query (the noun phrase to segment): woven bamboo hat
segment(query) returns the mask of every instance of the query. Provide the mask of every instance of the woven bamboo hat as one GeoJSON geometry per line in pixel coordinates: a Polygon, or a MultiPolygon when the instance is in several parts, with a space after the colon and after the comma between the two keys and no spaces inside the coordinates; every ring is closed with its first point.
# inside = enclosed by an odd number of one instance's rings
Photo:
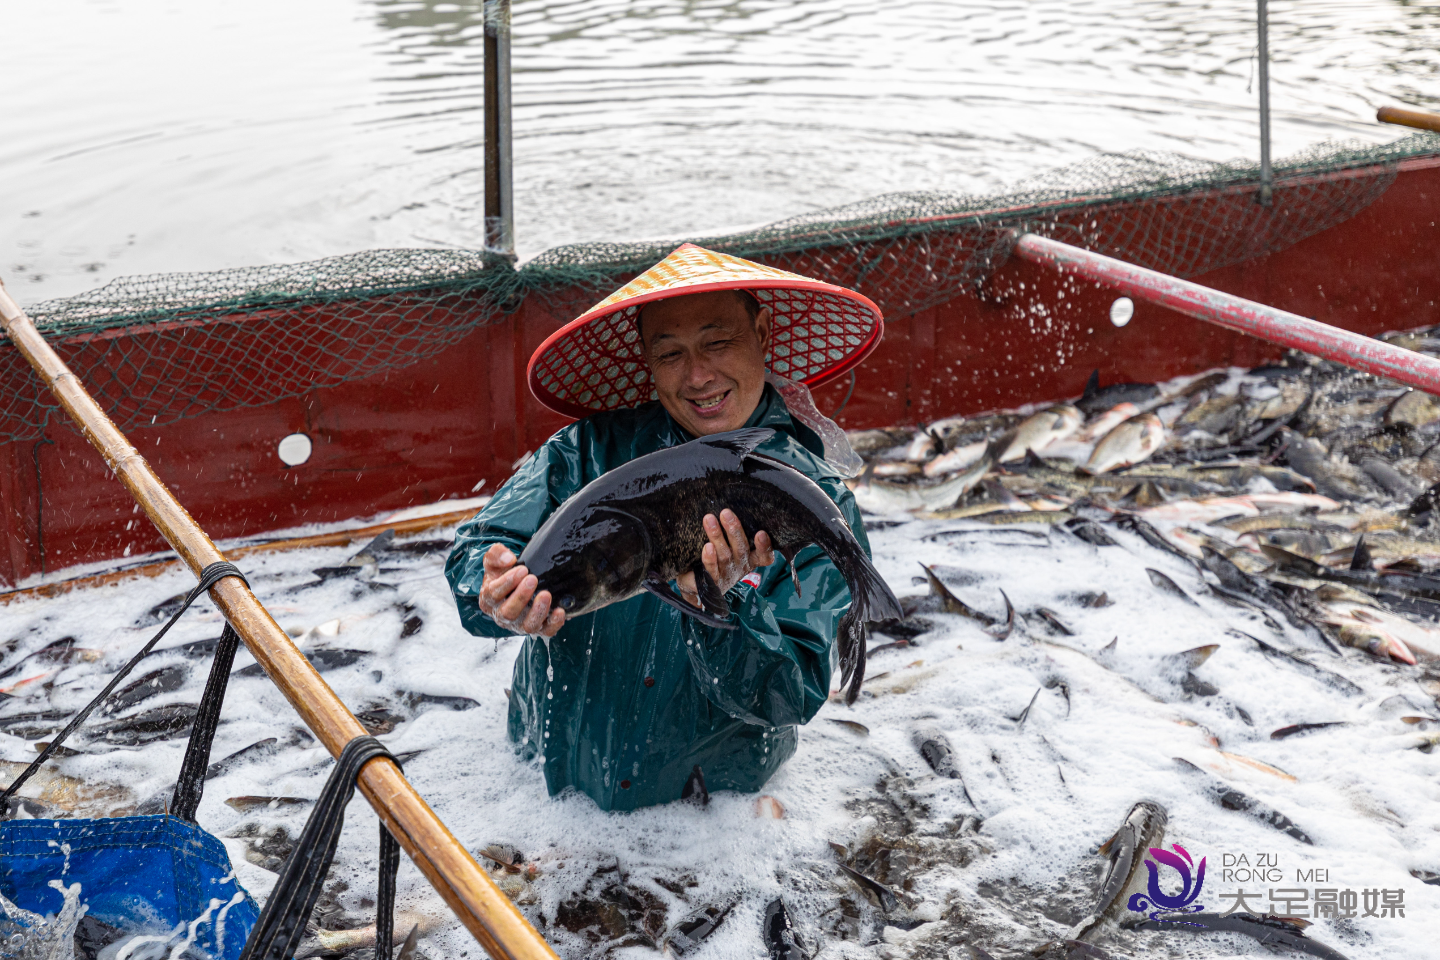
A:
{"type": "Polygon", "coordinates": [[[883,316],[874,302],[854,291],[686,243],[576,319],[556,331],[533,354],[527,367],[530,390],[542,404],[565,415],[580,418],[599,412],[632,407],[656,398],[636,321],[640,308],[647,303],[675,296],[729,289],[747,290],[772,311],[769,365],[775,374],[815,387],[853,369],[877,346],[883,334],[883,316]]]}

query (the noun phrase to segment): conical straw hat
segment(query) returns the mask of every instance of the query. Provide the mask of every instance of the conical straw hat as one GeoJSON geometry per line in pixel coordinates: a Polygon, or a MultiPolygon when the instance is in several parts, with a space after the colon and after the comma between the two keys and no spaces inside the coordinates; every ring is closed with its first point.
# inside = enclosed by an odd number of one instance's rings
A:
{"type": "Polygon", "coordinates": [[[656,397],[635,319],[644,304],[674,296],[728,289],[746,289],[773,312],[769,366],[776,374],[815,387],[854,368],[879,344],[883,331],[883,315],[872,301],[853,291],[687,243],[548,338],[531,357],[528,369],[529,388],[539,401],[561,414],[579,418],[599,412],[637,406],[656,397]]]}

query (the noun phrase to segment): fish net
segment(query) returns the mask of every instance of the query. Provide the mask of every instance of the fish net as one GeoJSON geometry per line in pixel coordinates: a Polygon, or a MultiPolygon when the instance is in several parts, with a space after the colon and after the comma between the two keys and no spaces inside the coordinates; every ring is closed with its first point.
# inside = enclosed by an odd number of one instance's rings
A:
{"type": "MultiPolygon", "coordinates": [[[[520,267],[480,251],[417,249],[371,251],[304,263],[120,279],[82,295],[35,304],[29,312],[47,338],[121,428],[164,424],[204,413],[256,406],[410,365],[440,353],[479,326],[503,319],[530,296],[562,321],[576,315],[675,248],[678,240],[632,243],[590,243],[552,248],[520,267]]],[[[687,239],[704,246],[861,291],[895,319],[943,302],[984,278],[1007,255],[1006,236],[1017,227],[1178,276],[1193,276],[1287,247],[1350,218],[1382,196],[1406,158],[1440,152],[1440,136],[1422,133],[1387,144],[1325,143],[1276,164],[1273,203],[1257,203],[1258,166],[1248,162],[1215,163],[1155,152],[1104,155],[1027,180],[1005,195],[981,196],[934,192],[896,193],[792,218],[740,233],[687,239]]],[[[0,439],[38,439],[56,408],[12,345],[0,346],[0,439]]]]}

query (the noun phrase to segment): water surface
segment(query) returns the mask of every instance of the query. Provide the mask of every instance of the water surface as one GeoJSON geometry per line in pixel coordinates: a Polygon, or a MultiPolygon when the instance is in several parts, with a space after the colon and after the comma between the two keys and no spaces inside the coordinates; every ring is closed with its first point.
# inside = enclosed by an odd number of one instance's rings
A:
{"type": "MultiPolygon", "coordinates": [[[[992,191],[1041,171],[1108,151],[1156,148],[1214,160],[1257,155],[1254,2],[886,0],[517,0],[514,31],[517,234],[522,259],[558,243],[711,233],[899,190],[992,191]]],[[[7,69],[1,84],[6,122],[0,155],[0,275],[23,302],[74,293],[123,275],[283,262],[386,246],[476,246],[482,233],[482,4],[400,0],[252,0],[244,4],[166,0],[59,0],[7,7],[7,69]]],[[[1402,131],[1373,122],[1377,105],[1400,102],[1440,108],[1440,4],[1293,0],[1271,3],[1275,155],[1328,138],[1395,139],[1402,131]]]]}

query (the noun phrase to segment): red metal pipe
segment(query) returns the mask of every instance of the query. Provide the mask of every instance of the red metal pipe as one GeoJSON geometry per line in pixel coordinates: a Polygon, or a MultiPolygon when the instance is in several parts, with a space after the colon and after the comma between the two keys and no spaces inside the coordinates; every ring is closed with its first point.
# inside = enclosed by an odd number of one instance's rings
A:
{"type": "Polygon", "coordinates": [[[1022,258],[1108,285],[1130,296],[1205,321],[1415,387],[1440,397],[1440,360],[1355,333],[1037,235],[1022,234],[1013,249],[1022,258]]]}

